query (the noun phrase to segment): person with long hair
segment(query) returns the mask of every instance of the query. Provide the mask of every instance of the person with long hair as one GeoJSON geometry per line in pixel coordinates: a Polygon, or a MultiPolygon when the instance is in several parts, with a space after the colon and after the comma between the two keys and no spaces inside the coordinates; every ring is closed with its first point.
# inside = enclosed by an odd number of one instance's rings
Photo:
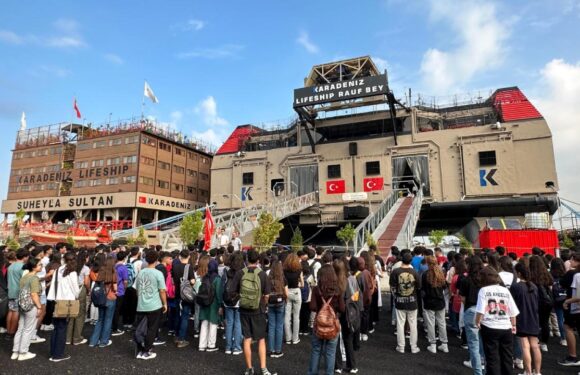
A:
{"type": "Polygon", "coordinates": [[[75,318],[70,318],[67,327],[67,343],[75,345],[80,345],[84,344],[88,341],[82,337],[82,332],[85,322],[87,307],[87,295],[90,288],[90,270],[87,265],[89,257],[87,250],[80,250],[77,255],[77,259],[76,270],[79,276],[79,286],[80,290],[79,297],[79,315],[75,318]]]}
{"type": "Polygon", "coordinates": [[[507,256],[502,256],[499,261],[499,275],[505,287],[509,289],[511,285],[515,283],[516,279],[514,271],[514,267],[512,263],[512,259],[507,256]]]}
{"type": "Polygon", "coordinates": [[[560,281],[561,286],[566,289],[566,299],[563,304],[564,314],[564,325],[566,333],[566,337],[568,352],[567,357],[557,363],[561,365],[566,366],[580,366],[580,361],[577,356],[576,347],[577,342],[575,332],[580,330],[580,253],[575,253],[566,261],[570,263],[570,268],[560,281]]]}
{"type": "Polygon", "coordinates": [[[537,286],[539,295],[539,314],[541,331],[540,336],[540,349],[546,353],[548,349],[547,345],[550,335],[549,321],[551,312],[553,307],[552,287],[553,283],[553,279],[546,266],[542,257],[536,255],[532,255],[529,260],[530,280],[532,282],[537,286]]]}
{"type": "Polygon", "coordinates": [[[519,281],[513,284],[510,289],[511,293],[520,312],[517,318],[516,325],[516,335],[520,343],[522,354],[524,375],[532,375],[532,357],[533,359],[533,369],[536,374],[540,374],[541,366],[542,356],[538,341],[538,336],[540,332],[539,311],[539,296],[538,287],[530,281],[530,271],[523,263],[519,263],[514,267],[519,281]]]}
{"type": "Polygon", "coordinates": [[[445,301],[444,292],[447,287],[445,276],[438,263],[437,259],[433,256],[426,256],[425,259],[428,270],[422,274],[421,289],[423,299],[424,319],[427,330],[429,345],[427,349],[432,353],[436,353],[438,349],[446,354],[448,350],[445,311],[445,301]],[[437,325],[437,328],[441,345],[437,348],[437,337],[434,330],[437,325]]]}
{"type": "Polygon", "coordinates": [[[31,258],[23,267],[24,270],[29,272],[21,278],[19,285],[21,290],[28,288],[33,306],[29,311],[20,311],[18,326],[14,339],[11,359],[22,361],[34,358],[36,354],[29,352],[29,347],[36,331],[37,321],[41,314],[41,300],[40,302],[41,286],[40,281],[37,274],[42,270],[43,266],[39,259],[31,258]]]}
{"type": "Polygon", "coordinates": [[[459,289],[459,293],[462,298],[462,302],[464,307],[464,323],[470,360],[464,361],[464,365],[473,369],[474,375],[483,375],[482,360],[484,353],[483,345],[480,340],[479,329],[475,321],[477,304],[479,291],[481,287],[481,271],[483,268],[483,262],[479,256],[475,255],[467,258],[468,276],[462,279],[459,289]]]}
{"type": "Polygon", "coordinates": [[[467,268],[464,259],[459,259],[454,264],[452,268],[454,273],[450,280],[449,284],[450,296],[451,305],[449,311],[449,315],[452,329],[454,330],[457,335],[461,335],[462,330],[459,325],[459,317],[461,310],[461,303],[462,305],[461,297],[459,294],[459,287],[461,278],[465,277],[467,268]]]}
{"type": "Polygon", "coordinates": [[[372,253],[367,251],[361,251],[360,256],[365,260],[365,268],[369,273],[370,277],[369,280],[372,284],[372,290],[370,303],[368,306],[367,319],[368,319],[367,323],[368,328],[365,330],[361,330],[365,334],[372,334],[374,331],[374,325],[379,319],[379,308],[378,304],[379,300],[379,292],[378,283],[377,279],[378,275],[376,263],[376,259],[372,253]]]}
{"type": "Polygon", "coordinates": [[[105,306],[98,306],[98,319],[90,338],[89,343],[89,347],[96,347],[94,346],[105,347],[110,345],[113,343],[110,339],[111,335],[113,318],[115,311],[117,288],[117,273],[115,269],[116,260],[113,258],[107,258],[103,266],[99,268],[98,272],[91,272],[90,277],[95,283],[103,283],[107,299],[105,306]]]}
{"type": "Polygon", "coordinates": [[[560,337],[560,343],[563,347],[567,345],[564,326],[564,313],[563,304],[566,298],[566,293],[565,289],[560,282],[566,274],[564,263],[561,258],[553,258],[550,264],[550,270],[553,280],[552,292],[554,299],[554,312],[556,316],[558,330],[560,337]]]}
{"type": "MultiPolygon", "coordinates": [[[[332,265],[326,264],[319,269],[318,274],[317,286],[313,288],[312,296],[310,304],[311,311],[318,314],[325,303],[328,303],[338,316],[345,311],[345,303],[340,290],[336,273],[332,265]]],[[[327,375],[333,374],[335,365],[335,358],[338,340],[338,335],[332,339],[322,339],[317,336],[315,328],[312,335],[312,347],[308,375],[318,375],[321,356],[324,357],[326,366],[323,373],[327,375]]]]}
{"type": "MultiPolygon", "coordinates": [[[[343,362],[342,355],[335,355],[335,371],[347,373],[354,373],[358,372],[356,365],[356,361],[354,352],[355,338],[358,344],[359,331],[353,331],[349,325],[345,314],[340,314],[339,319],[341,326],[341,339],[343,343],[346,362],[343,362]]],[[[362,302],[360,298],[360,292],[357,281],[353,274],[349,273],[349,264],[345,257],[333,261],[333,267],[337,276],[337,282],[340,292],[344,299],[346,305],[351,302],[357,303],[359,313],[362,308],[362,302]]],[[[358,264],[355,257],[356,266],[358,264]]],[[[360,323],[360,315],[358,320],[360,323]]]]}
{"type": "Polygon", "coordinates": [[[271,358],[279,358],[283,356],[282,349],[284,325],[285,323],[285,314],[289,292],[283,269],[282,262],[277,260],[271,263],[270,271],[268,276],[271,284],[271,292],[268,301],[268,345],[271,358]]]}
{"type": "Polygon", "coordinates": [[[287,283],[288,297],[286,302],[284,326],[286,341],[286,343],[298,344],[300,341],[299,337],[300,321],[300,311],[302,303],[302,297],[301,288],[304,283],[300,259],[293,251],[286,258],[283,263],[284,275],[283,275],[287,283]]]}
{"type": "Polygon", "coordinates": [[[201,323],[199,339],[199,351],[213,352],[218,350],[216,344],[218,323],[220,319],[220,315],[223,315],[222,304],[223,293],[221,280],[218,276],[218,262],[203,255],[199,262],[198,274],[203,283],[209,283],[214,292],[214,297],[209,306],[200,306],[199,319],[201,323]]]}
{"type": "Polygon", "coordinates": [[[238,355],[242,354],[242,335],[239,308],[239,296],[237,292],[231,289],[236,273],[244,268],[243,255],[238,251],[229,255],[226,269],[222,278],[224,294],[225,325],[225,353],[228,354],[238,355]]]}
{"type": "MultiPolygon", "coordinates": [[[[46,268],[46,274],[44,278],[46,284],[45,293],[48,294],[53,278],[55,273],[61,265],[61,253],[52,253],[49,257],[49,262],[46,268]]],[[[44,316],[40,329],[42,331],[52,331],[54,327],[52,320],[55,304],[55,302],[47,299],[46,306],[46,313],[44,316]]]]}
{"type": "Polygon", "coordinates": [[[491,266],[487,266],[480,271],[480,288],[477,299],[475,325],[480,329],[486,360],[486,375],[511,375],[513,371],[513,335],[516,331],[516,318],[519,312],[510,292],[507,288],[501,285],[501,279],[496,269],[491,266]]]}
{"type": "MultiPolygon", "coordinates": [[[[65,300],[77,300],[80,292],[78,280],[76,256],[71,252],[64,254],[64,265],[60,266],[54,274],[47,298],[50,301],[65,300]]],[[[52,332],[50,343],[50,361],[58,362],[70,359],[70,356],[65,355],[66,334],[67,324],[67,318],[57,317],[52,317],[54,328],[52,332]]]]}

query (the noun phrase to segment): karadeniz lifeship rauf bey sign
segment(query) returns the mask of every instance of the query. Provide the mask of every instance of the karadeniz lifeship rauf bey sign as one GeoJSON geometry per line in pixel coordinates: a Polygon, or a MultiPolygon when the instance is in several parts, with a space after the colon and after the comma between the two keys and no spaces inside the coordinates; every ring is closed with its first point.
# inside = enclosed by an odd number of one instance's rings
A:
{"type": "Polygon", "coordinates": [[[294,91],[294,107],[312,106],[313,105],[331,102],[347,100],[376,95],[387,94],[387,79],[385,74],[380,75],[364,77],[350,80],[324,84],[296,89],[294,91]]]}

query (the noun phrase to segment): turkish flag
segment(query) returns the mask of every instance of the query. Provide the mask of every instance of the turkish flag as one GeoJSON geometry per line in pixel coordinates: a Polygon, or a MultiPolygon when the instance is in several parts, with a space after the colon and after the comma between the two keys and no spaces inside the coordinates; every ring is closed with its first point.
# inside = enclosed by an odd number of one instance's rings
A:
{"type": "Polygon", "coordinates": [[[327,194],[340,194],[345,193],[345,181],[343,180],[332,180],[330,181],[326,181],[326,190],[327,194]]]}
{"type": "Polygon", "coordinates": [[[206,205],[205,215],[204,232],[204,246],[203,250],[209,250],[211,246],[212,239],[215,229],[215,224],[209,206],[206,205]]]}
{"type": "Polygon", "coordinates": [[[379,190],[383,190],[383,186],[384,182],[383,181],[383,177],[378,177],[374,178],[367,178],[363,179],[364,191],[365,192],[367,192],[379,190]]]}
{"type": "Polygon", "coordinates": [[[146,202],[146,197],[142,196],[139,196],[138,201],[138,203],[143,204],[147,203],[146,202]]]}
{"type": "Polygon", "coordinates": [[[81,117],[81,113],[77,105],[77,102],[75,97],[74,101],[73,108],[74,109],[76,113],[76,117],[80,119],[81,117]]]}

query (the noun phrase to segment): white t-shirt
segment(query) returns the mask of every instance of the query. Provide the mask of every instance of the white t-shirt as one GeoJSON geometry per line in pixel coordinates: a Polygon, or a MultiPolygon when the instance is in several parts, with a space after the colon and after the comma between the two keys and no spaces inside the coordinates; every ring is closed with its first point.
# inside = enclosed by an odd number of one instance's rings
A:
{"type": "Polygon", "coordinates": [[[518,315],[519,311],[508,289],[499,285],[492,285],[480,289],[476,307],[476,312],[484,315],[480,323],[488,328],[501,330],[512,329],[510,318],[518,315]]]}
{"type": "MultiPolygon", "coordinates": [[[[571,286],[572,288],[572,297],[575,298],[580,297],[580,273],[576,273],[574,276],[573,281],[571,286]]],[[[572,303],[570,306],[570,313],[572,314],[576,314],[580,313],[580,304],[578,303],[572,303]]]]}
{"type": "Polygon", "coordinates": [[[242,242],[240,238],[239,237],[235,237],[237,238],[232,239],[231,243],[232,247],[233,245],[234,251],[239,251],[241,250],[242,242]]]}
{"type": "Polygon", "coordinates": [[[229,237],[225,234],[223,234],[219,236],[219,240],[220,246],[224,246],[224,247],[228,245],[229,243],[229,237]]]}
{"type": "Polygon", "coordinates": [[[510,272],[503,271],[499,272],[499,275],[506,288],[510,288],[514,281],[514,274],[511,272],[510,272]]]}
{"type": "Polygon", "coordinates": [[[81,288],[84,284],[85,277],[89,277],[90,273],[90,269],[88,266],[84,265],[81,269],[79,275],[79,286],[81,286],[81,288]]]}

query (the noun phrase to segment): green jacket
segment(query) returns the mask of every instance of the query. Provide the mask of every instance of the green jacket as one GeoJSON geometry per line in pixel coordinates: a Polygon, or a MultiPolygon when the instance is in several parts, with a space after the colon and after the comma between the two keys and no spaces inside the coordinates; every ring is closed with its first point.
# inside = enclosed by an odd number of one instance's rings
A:
{"type": "Polygon", "coordinates": [[[200,312],[199,317],[200,321],[208,320],[211,324],[219,324],[220,318],[218,310],[222,306],[223,300],[223,291],[221,279],[218,275],[213,281],[213,285],[215,293],[215,297],[212,304],[207,307],[200,307],[200,312]]]}

